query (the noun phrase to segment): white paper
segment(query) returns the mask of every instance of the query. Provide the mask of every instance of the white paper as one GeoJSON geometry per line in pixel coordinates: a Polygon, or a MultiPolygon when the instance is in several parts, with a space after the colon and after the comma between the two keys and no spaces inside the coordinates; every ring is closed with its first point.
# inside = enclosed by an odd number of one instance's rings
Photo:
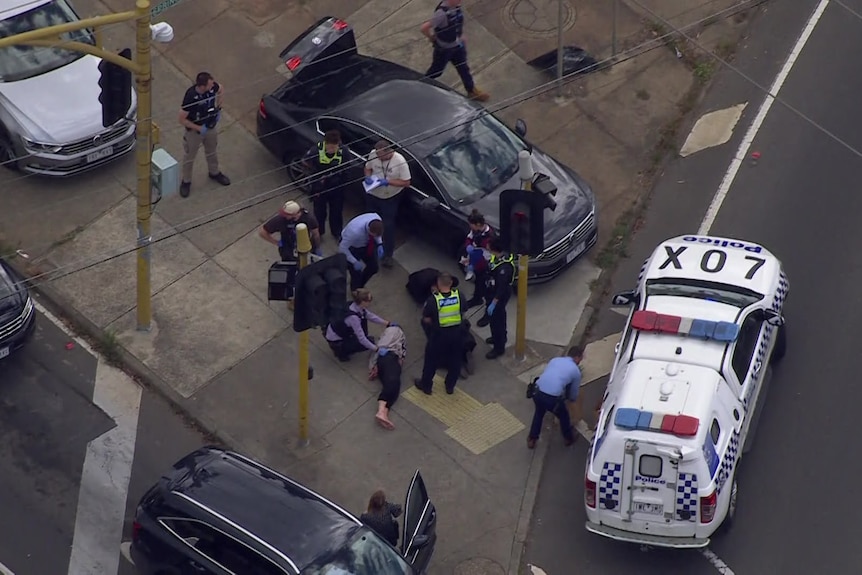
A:
{"type": "Polygon", "coordinates": [[[380,177],[374,176],[369,176],[373,183],[368,184],[366,180],[363,180],[363,186],[366,193],[370,193],[373,190],[377,188],[382,186],[382,181],[380,177]]]}

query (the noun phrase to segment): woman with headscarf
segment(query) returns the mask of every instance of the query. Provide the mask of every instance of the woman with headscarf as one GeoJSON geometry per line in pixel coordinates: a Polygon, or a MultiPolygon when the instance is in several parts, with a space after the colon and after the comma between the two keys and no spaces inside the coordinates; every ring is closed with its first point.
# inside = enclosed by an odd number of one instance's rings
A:
{"type": "Polygon", "coordinates": [[[369,357],[369,380],[380,379],[382,386],[378,399],[378,408],[375,418],[379,425],[388,430],[394,430],[394,425],[389,418],[389,411],[396,401],[400,393],[401,387],[401,371],[406,353],[406,339],[402,330],[397,324],[391,324],[382,333],[377,344],[378,350],[369,357]]]}

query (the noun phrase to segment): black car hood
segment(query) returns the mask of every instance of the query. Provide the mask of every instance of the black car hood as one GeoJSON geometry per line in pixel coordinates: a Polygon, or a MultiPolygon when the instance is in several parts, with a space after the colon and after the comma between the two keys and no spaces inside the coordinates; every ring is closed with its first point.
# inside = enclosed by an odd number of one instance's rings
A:
{"type": "Polygon", "coordinates": [[[0,317],[4,317],[11,314],[17,314],[21,312],[27,300],[27,295],[26,288],[18,283],[15,275],[9,270],[4,262],[0,261],[0,317]]]}
{"type": "MultiPolygon", "coordinates": [[[[545,210],[544,225],[545,246],[549,246],[562,239],[582,222],[594,208],[595,204],[593,192],[587,183],[571,169],[561,164],[534,146],[532,150],[533,165],[536,172],[547,175],[557,187],[557,193],[554,198],[558,205],[554,211],[545,210]]],[[[459,206],[464,213],[468,214],[475,208],[485,216],[487,223],[495,229],[499,229],[499,215],[500,195],[503,190],[520,188],[520,181],[517,175],[494,191],[473,203],[459,206]]]]}

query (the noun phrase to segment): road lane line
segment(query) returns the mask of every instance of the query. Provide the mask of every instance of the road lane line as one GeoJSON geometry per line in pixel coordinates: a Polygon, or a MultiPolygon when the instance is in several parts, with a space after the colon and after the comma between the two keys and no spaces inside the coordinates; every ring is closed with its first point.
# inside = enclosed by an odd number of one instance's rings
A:
{"type": "Polygon", "coordinates": [[[796,61],[831,0],[822,0],[811,16],[781,69],[775,79],[766,98],[740,144],[735,157],[730,164],[720,185],[707,211],[698,231],[698,235],[708,235],[718,213],[734,181],[740,167],[747,156],[748,151],[764,121],[775,99],[786,80],[796,61]]]}
{"type": "MultiPolygon", "coordinates": [[[[122,371],[109,365],[87,342],[73,333],[63,322],[37,302],[37,310],[98,360],[92,402],[114,420],[115,427],[88,443],[82,471],[68,575],[115,575],[119,570],[120,552],[128,491],[134,455],[142,389],[122,371]]],[[[11,575],[1,571],[0,575],[11,575]]]]}
{"type": "Polygon", "coordinates": [[[537,566],[530,564],[528,564],[531,574],[532,575],[547,575],[547,574],[544,570],[537,566]]]}
{"type": "Polygon", "coordinates": [[[0,575],[14,575],[14,573],[2,563],[0,563],[0,575]]]}
{"type": "Polygon", "coordinates": [[[708,548],[701,549],[701,553],[716,569],[721,575],[734,575],[734,573],[730,567],[716,555],[713,551],[708,548]]]}

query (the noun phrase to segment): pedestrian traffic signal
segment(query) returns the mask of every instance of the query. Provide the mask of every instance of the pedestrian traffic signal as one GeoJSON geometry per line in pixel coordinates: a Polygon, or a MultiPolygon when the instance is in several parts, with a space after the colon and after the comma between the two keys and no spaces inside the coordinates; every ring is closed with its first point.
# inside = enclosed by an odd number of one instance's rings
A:
{"type": "Polygon", "coordinates": [[[330,323],[337,313],[347,307],[347,260],[344,254],[339,253],[306,266],[297,272],[295,281],[294,312],[293,329],[298,333],[314,327],[324,327],[330,323]]]}
{"type": "Polygon", "coordinates": [[[544,210],[549,208],[552,212],[556,207],[556,202],[552,196],[556,194],[556,188],[547,177],[540,175],[533,184],[533,190],[513,189],[502,191],[500,199],[500,238],[509,253],[536,257],[544,251],[544,210]]]}
{"type": "MultiPolygon", "coordinates": [[[[100,94],[98,99],[102,106],[102,119],[103,127],[109,127],[126,116],[131,106],[132,100],[132,75],[131,71],[103,59],[98,66],[100,73],[99,85],[100,89],[100,94]]],[[[121,57],[131,60],[131,50],[127,48],[118,53],[121,57]]]]}

